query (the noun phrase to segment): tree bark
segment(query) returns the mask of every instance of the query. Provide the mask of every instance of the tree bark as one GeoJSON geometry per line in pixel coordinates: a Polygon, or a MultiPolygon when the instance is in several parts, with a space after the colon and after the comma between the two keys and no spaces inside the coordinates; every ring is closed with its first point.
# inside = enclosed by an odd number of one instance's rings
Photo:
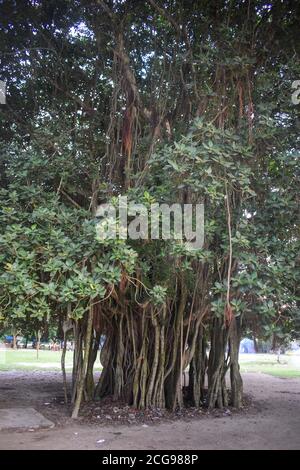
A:
{"type": "Polygon", "coordinates": [[[72,413],[72,418],[75,419],[79,416],[78,415],[82,399],[84,387],[89,356],[90,350],[90,344],[92,335],[93,325],[93,309],[92,304],[89,309],[86,332],[85,343],[85,347],[83,365],[80,376],[79,384],[78,385],[77,394],[74,406],[72,413]]]}
{"type": "Polygon", "coordinates": [[[243,387],[243,383],[242,378],[240,373],[239,360],[240,331],[239,324],[239,320],[234,317],[233,318],[229,328],[229,343],[230,365],[230,371],[231,393],[231,402],[232,406],[238,409],[242,407],[243,387]]]}

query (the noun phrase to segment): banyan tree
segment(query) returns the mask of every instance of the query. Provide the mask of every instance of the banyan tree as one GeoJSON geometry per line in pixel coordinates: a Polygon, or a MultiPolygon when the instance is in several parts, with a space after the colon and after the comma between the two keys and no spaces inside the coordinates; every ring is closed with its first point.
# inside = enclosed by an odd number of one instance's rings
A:
{"type": "Polygon", "coordinates": [[[41,329],[54,324],[64,342],[71,337],[75,344],[71,388],[67,383],[63,350],[62,365],[65,400],[73,405],[72,417],[77,417],[82,400],[100,400],[108,396],[137,408],[176,408],[191,404],[196,407],[241,407],[244,394],[239,366],[239,345],[242,334],[281,338],[294,332],[299,303],[296,286],[299,281],[299,238],[297,215],[299,174],[295,166],[298,143],[297,107],[291,100],[292,81],[299,77],[299,43],[295,41],[299,18],[299,3],[290,1],[187,1],[175,0],[138,2],[131,0],[26,1],[1,3],[1,80],[7,80],[6,105],[1,105],[0,202],[0,292],[1,318],[12,325],[33,323],[41,329]],[[106,202],[116,207],[121,196],[150,210],[151,204],[204,205],[204,239],[201,248],[191,249],[184,239],[176,238],[174,225],[171,239],[151,239],[151,221],[147,237],[99,239],[97,209],[106,202]],[[102,369],[99,380],[92,373],[99,349],[102,369]]]}

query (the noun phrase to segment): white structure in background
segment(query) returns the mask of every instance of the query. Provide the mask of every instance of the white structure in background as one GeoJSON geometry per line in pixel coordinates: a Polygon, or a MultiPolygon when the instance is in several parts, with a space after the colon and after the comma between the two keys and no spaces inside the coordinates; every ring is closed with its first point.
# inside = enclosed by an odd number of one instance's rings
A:
{"type": "Polygon", "coordinates": [[[251,353],[251,354],[255,353],[254,341],[251,339],[247,338],[243,338],[240,343],[240,347],[239,352],[242,353],[251,353]]]}
{"type": "Polygon", "coordinates": [[[300,354],[300,343],[297,341],[295,340],[291,342],[290,345],[290,350],[292,351],[299,352],[300,354]]]}

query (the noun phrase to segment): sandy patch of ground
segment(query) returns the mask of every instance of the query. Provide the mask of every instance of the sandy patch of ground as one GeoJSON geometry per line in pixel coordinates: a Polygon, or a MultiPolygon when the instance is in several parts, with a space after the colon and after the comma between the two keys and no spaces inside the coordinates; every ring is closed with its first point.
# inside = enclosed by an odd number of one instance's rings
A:
{"type": "Polygon", "coordinates": [[[204,415],[196,419],[165,422],[155,425],[141,424],[128,426],[124,425],[90,424],[83,422],[72,422],[68,417],[67,411],[62,403],[61,375],[56,372],[1,372],[0,377],[0,408],[20,406],[33,406],[47,417],[55,421],[57,425],[54,429],[30,432],[0,431],[0,449],[101,449],[105,450],[126,449],[147,449],[151,450],[178,449],[186,450],[191,449],[300,449],[300,379],[283,379],[263,374],[251,373],[244,374],[245,393],[252,394],[255,406],[245,413],[233,414],[204,415]],[[53,398],[56,398],[56,406],[51,406],[53,398]]]}

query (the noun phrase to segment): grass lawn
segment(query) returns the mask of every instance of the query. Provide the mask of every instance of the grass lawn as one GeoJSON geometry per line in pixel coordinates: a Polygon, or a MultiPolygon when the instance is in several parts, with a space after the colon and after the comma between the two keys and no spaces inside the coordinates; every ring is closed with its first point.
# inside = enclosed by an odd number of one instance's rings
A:
{"type": "MultiPolygon", "coordinates": [[[[44,370],[53,371],[57,371],[61,369],[60,361],[61,361],[61,351],[50,351],[40,350],[38,360],[36,350],[24,350],[0,349],[0,371],[19,370],[33,370],[40,371],[44,370]]],[[[285,354],[280,357],[281,364],[277,364],[277,356],[272,354],[240,354],[240,363],[242,372],[255,372],[264,373],[279,377],[300,377],[300,355],[290,354],[285,354]]],[[[72,368],[73,352],[67,350],[66,357],[66,370],[71,372],[72,368]]],[[[101,370],[99,359],[98,357],[95,363],[95,370],[101,370]]]]}
{"type": "MultiPolygon", "coordinates": [[[[29,350],[22,349],[18,350],[6,349],[0,349],[0,371],[17,370],[35,370],[39,371],[44,370],[53,371],[61,369],[61,351],[56,351],[40,350],[38,360],[36,350],[27,349],[29,350]]],[[[71,372],[72,368],[73,352],[67,350],[65,363],[66,365],[66,370],[71,372]]],[[[95,370],[99,370],[100,366],[99,359],[97,359],[95,365],[95,370]]]]}
{"type": "Polygon", "coordinates": [[[292,354],[286,354],[280,356],[280,363],[277,362],[277,356],[273,354],[240,354],[240,364],[242,372],[258,372],[268,374],[279,377],[286,378],[300,377],[300,355],[292,354]]]}

